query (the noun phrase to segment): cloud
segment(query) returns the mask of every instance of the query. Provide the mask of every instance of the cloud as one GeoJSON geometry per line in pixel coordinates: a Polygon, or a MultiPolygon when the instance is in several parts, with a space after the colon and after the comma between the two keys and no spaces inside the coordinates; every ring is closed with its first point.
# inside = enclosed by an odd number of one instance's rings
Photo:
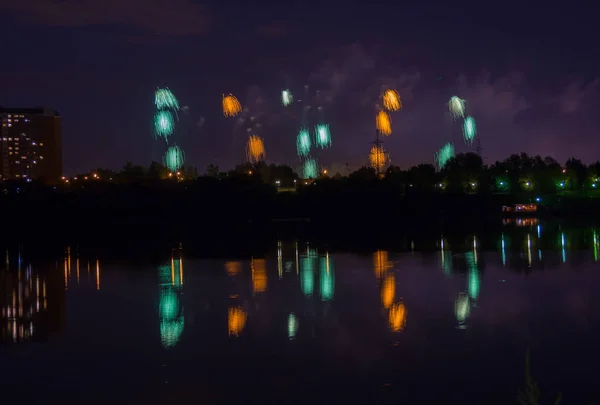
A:
{"type": "Polygon", "coordinates": [[[205,6],[196,4],[191,0],[101,0],[0,0],[0,9],[11,10],[35,22],[52,26],[69,27],[82,27],[98,25],[119,25],[146,32],[150,32],[170,36],[182,36],[203,34],[208,31],[211,19],[205,6]]]}
{"type": "Polygon", "coordinates": [[[511,73],[493,80],[490,72],[485,72],[470,83],[465,76],[461,75],[458,80],[458,96],[467,101],[467,111],[471,114],[477,117],[496,120],[500,119],[505,122],[514,120],[517,115],[530,108],[531,104],[526,100],[521,91],[525,83],[524,75],[520,73],[511,73]]]}
{"type": "Polygon", "coordinates": [[[353,81],[363,79],[365,72],[375,68],[375,57],[366,50],[363,46],[356,44],[341,47],[325,60],[320,67],[313,72],[309,77],[309,81],[316,84],[324,95],[327,102],[332,102],[341,91],[347,86],[351,85],[353,81]]]}
{"type": "Polygon", "coordinates": [[[557,104],[561,113],[566,114],[572,114],[578,111],[589,97],[596,93],[597,90],[600,85],[600,78],[596,78],[596,79],[586,84],[583,79],[576,80],[567,85],[563,92],[554,100],[557,104]]]}

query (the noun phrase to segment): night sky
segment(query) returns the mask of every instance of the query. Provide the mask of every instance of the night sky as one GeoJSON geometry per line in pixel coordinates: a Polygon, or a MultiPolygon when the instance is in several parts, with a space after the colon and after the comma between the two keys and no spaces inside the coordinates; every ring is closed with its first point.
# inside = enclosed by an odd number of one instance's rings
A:
{"type": "Polygon", "coordinates": [[[387,86],[399,90],[405,109],[392,115],[394,133],[384,141],[394,164],[405,167],[422,162],[432,162],[435,151],[445,142],[453,141],[458,151],[469,151],[462,141],[460,123],[453,123],[445,105],[452,94],[467,99],[469,113],[476,119],[485,160],[488,164],[517,152],[555,156],[561,162],[574,155],[589,163],[600,159],[600,48],[598,42],[598,7],[591,2],[585,7],[557,2],[464,2],[380,1],[375,3],[282,1],[278,2],[200,2],[192,0],[0,0],[0,35],[3,41],[0,68],[0,105],[8,107],[48,106],[62,113],[64,172],[69,175],[99,167],[119,169],[128,161],[145,165],[161,158],[166,146],[153,138],[154,89],[168,85],[183,105],[177,136],[189,162],[202,170],[211,162],[225,169],[243,160],[248,127],[264,138],[268,161],[299,166],[294,139],[301,120],[300,103],[287,110],[280,105],[280,91],[285,88],[315,107],[320,104],[332,132],[333,147],[321,154],[320,162],[329,167],[348,163],[352,168],[366,163],[374,132],[374,119],[379,95],[387,86]],[[234,93],[248,110],[245,123],[223,117],[221,109],[222,94],[234,93]],[[308,98],[302,97],[308,84],[308,98]]]}

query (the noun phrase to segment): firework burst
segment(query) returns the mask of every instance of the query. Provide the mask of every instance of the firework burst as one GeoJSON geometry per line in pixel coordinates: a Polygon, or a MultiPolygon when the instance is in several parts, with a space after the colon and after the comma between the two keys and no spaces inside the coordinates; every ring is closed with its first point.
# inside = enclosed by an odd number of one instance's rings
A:
{"type": "Polygon", "coordinates": [[[389,89],[384,92],[382,99],[383,99],[383,104],[385,109],[392,112],[400,110],[402,108],[402,104],[399,93],[394,90],[389,89]]]}
{"type": "Polygon", "coordinates": [[[180,169],[183,165],[185,160],[184,153],[182,149],[175,145],[169,147],[163,159],[163,162],[170,171],[174,172],[180,169]]]}
{"type": "Polygon", "coordinates": [[[466,144],[471,145],[473,142],[477,134],[477,130],[475,121],[473,117],[469,116],[465,118],[463,125],[463,134],[464,140],[466,144]]]}
{"type": "Polygon", "coordinates": [[[304,162],[303,170],[305,179],[313,179],[317,178],[318,174],[318,169],[316,161],[313,159],[309,159],[304,162]]]}
{"type": "Polygon", "coordinates": [[[174,120],[173,114],[166,110],[161,110],[156,113],[154,119],[155,133],[157,137],[162,137],[166,140],[173,133],[175,125],[174,120]]]}
{"type": "Polygon", "coordinates": [[[369,160],[372,167],[378,171],[380,171],[386,166],[387,162],[387,158],[386,154],[384,150],[381,146],[374,145],[371,149],[369,156],[369,160]]]}
{"type": "Polygon", "coordinates": [[[265,151],[263,139],[256,135],[251,135],[248,140],[247,145],[247,157],[250,162],[255,163],[265,159],[266,156],[265,151]]]}
{"type": "Polygon", "coordinates": [[[292,104],[293,100],[293,96],[291,92],[287,89],[282,91],[281,96],[282,105],[285,107],[289,106],[288,105],[292,104]]]}
{"type": "Polygon", "coordinates": [[[170,109],[179,110],[179,104],[177,99],[174,95],[169,88],[158,88],[155,93],[155,102],[156,108],[160,110],[163,109],[170,109]]]}
{"type": "Polygon", "coordinates": [[[381,111],[377,114],[376,121],[376,125],[377,129],[381,132],[382,135],[390,135],[392,132],[391,123],[391,119],[389,115],[385,111],[381,111]]]}
{"type": "Polygon", "coordinates": [[[455,156],[454,147],[452,143],[447,143],[436,153],[435,157],[435,161],[437,166],[440,170],[444,168],[448,161],[455,156]]]}
{"type": "Polygon", "coordinates": [[[305,128],[301,128],[297,136],[297,152],[299,156],[306,156],[309,154],[311,147],[311,140],[309,131],[305,128]]]}
{"type": "Polygon", "coordinates": [[[465,100],[462,99],[456,96],[452,96],[449,101],[448,103],[448,107],[451,114],[454,120],[458,118],[463,118],[465,113],[465,100]]]}
{"type": "Polygon", "coordinates": [[[233,117],[239,114],[242,110],[241,104],[236,97],[231,94],[223,97],[222,103],[223,113],[225,117],[233,117]]]}
{"type": "Polygon", "coordinates": [[[325,124],[320,124],[315,127],[315,131],[316,145],[321,148],[325,148],[331,146],[331,136],[329,128],[329,125],[325,124]]]}

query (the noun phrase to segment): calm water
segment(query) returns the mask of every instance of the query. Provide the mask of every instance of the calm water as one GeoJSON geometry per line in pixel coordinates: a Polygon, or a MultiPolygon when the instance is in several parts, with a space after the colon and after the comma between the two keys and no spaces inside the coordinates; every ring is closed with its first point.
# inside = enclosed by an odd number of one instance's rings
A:
{"type": "Polygon", "coordinates": [[[599,398],[600,294],[599,232],[592,229],[543,233],[535,224],[525,224],[488,239],[474,235],[457,241],[434,235],[429,244],[438,248],[422,251],[411,241],[407,249],[399,252],[376,251],[366,255],[331,251],[302,242],[284,242],[274,244],[269,255],[241,260],[207,260],[190,258],[192,248],[165,249],[163,263],[127,262],[80,254],[71,246],[54,261],[27,262],[16,249],[7,251],[6,262],[0,271],[0,392],[7,403],[104,403],[108,400],[137,400],[147,403],[224,403],[241,400],[252,403],[303,403],[307,401],[342,403],[515,403],[517,389],[523,386],[526,351],[530,349],[533,375],[548,400],[562,390],[566,405],[599,398]]]}

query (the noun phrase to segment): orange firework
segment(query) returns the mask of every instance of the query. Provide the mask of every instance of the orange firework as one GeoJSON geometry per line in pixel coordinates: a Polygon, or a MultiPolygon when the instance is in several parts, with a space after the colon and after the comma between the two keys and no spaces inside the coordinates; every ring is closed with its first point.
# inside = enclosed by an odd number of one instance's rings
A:
{"type": "Polygon", "coordinates": [[[380,146],[372,146],[369,157],[370,163],[373,168],[379,171],[385,167],[387,163],[387,157],[382,147],[380,146]]]}
{"type": "Polygon", "coordinates": [[[392,132],[391,123],[391,119],[389,115],[384,111],[380,111],[377,115],[376,120],[376,126],[379,131],[384,135],[390,135],[392,132]]]}
{"type": "Polygon", "coordinates": [[[384,92],[383,97],[383,104],[385,108],[389,111],[399,111],[402,107],[400,96],[395,90],[389,89],[384,92]]]}
{"type": "Polygon", "coordinates": [[[249,161],[255,163],[265,159],[265,150],[263,140],[259,136],[255,135],[251,135],[248,140],[247,147],[247,156],[249,161]]]}
{"type": "Polygon", "coordinates": [[[389,311],[389,326],[393,332],[398,332],[405,328],[406,322],[406,311],[405,307],[403,303],[396,303],[392,305],[389,311]]]}
{"type": "Polygon", "coordinates": [[[230,94],[227,96],[223,96],[223,100],[222,103],[224,116],[228,117],[232,117],[237,115],[241,112],[242,108],[241,104],[235,96],[230,94]]]}

